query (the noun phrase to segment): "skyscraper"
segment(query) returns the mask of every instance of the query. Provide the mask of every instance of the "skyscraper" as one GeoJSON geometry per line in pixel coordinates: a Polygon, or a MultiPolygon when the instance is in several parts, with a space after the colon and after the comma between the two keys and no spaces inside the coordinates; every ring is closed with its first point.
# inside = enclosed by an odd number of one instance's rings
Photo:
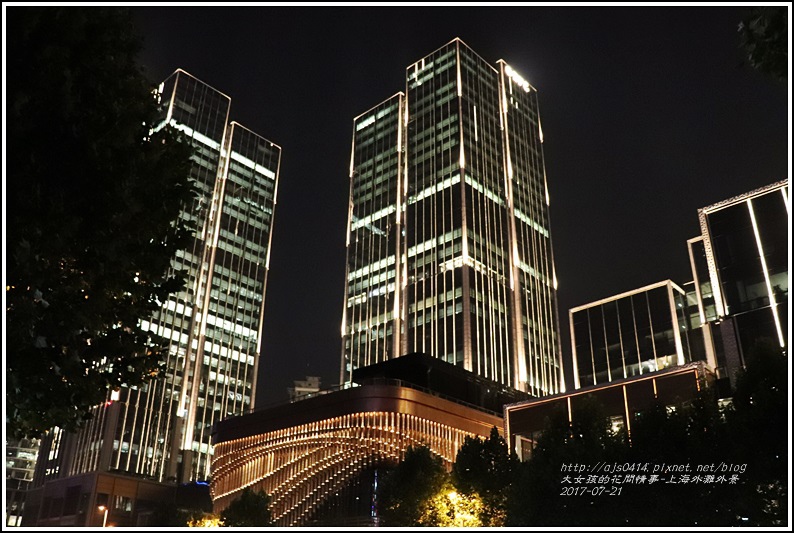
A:
{"type": "Polygon", "coordinates": [[[343,314],[341,383],[350,383],[352,370],[413,352],[422,352],[508,386],[537,395],[556,393],[564,388],[559,345],[555,274],[549,220],[549,200],[542,149],[542,136],[536,89],[502,59],[491,65],[457,38],[407,68],[405,89],[354,119],[351,159],[345,304],[343,314]]]}
{"type": "Polygon", "coordinates": [[[199,191],[193,205],[179,215],[194,222],[195,237],[189,247],[179,251],[171,264],[188,275],[185,289],[169,298],[155,315],[141,322],[144,329],[167,339],[168,347],[165,376],[138,387],[125,388],[94,409],[93,418],[79,434],[48,439],[46,452],[41,454],[41,477],[45,479],[108,470],[134,474],[156,480],[198,481],[208,478],[212,451],[209,432],[213,423],[229,415],[239,414],[253,407],[261,342],[265,293],[273,217],[276,199],[281,148],[235,122],[229,122],[230,98],[180,69],[161,84],[157,93],[163,112],[160,128],[167,124],[181,131],[195,148],[191,176],[199,191]]]}

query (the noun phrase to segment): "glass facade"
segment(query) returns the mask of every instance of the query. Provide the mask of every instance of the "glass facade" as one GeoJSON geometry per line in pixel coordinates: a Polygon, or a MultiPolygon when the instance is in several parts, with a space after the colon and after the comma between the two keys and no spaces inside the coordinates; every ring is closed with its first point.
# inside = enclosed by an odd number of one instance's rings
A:
{"type": "Polygon", "coordinates": [[[159,86],[158,94],[163,110],[163,122],[183,132],[195,149],[190,175],[199,192],[192,206],[179,215],[192,221],[197,232],[190,246],[179,251],[171,264],[188,275],[185,290],[172,295],[152,317],[142,322],[143,328],[168,340],[165,376],[135,388],[123,389],[105,405],[96,407],[93,420],[76,437],[73,458],[60,476],[99,470],[128,472],[159,480],[207,480],[213,451],[209,437],[212,424],[229,415],[240,414],[253,407],[260,350],[267,273],[281,149],[277,146],[235,122],[228,122],[231,99],[180,69],[159,86]]]}
{"type": "Polygon", "coordinates": [[[690,332],[690,315],[697,310],[688,303],[685,291],[668,280],[569,310],[574,368],[574,382],[576,388],[602,384],[683,364],[703,357],[702,337],[690,332]]]}
{"type": "Polygon", "coordinates": [[[788,181],[784,180],[701,209],[699,213],[703,244],[716,311],[719,317],[731,317],[735,321],[743,353],[757,338],[766,337],[776,340],[784,349],[788,343],[787,328],[789,312],[788,305],[788,256],[790,241],[788,222],[790,214],[788,181]]]}
{"type": "Polygon", "coordinates": [[[38,439],[11,439],[5,441],[5,475],[6,479],[5,486],[5,525],[12,527],[20,526],[22,518],[27,490],[31,487],[38,452],[40,443],[38,439]]]}
{"type": "Polygon", "coordinates": [[[549,200],[546,184],[536,90],[501,59],[494,68],[457,38],[406,69],[406,89],[354,119],[350,180],[350,206],[347,241],[347,270],[343,331],[342,383],[350,383],[352,370],[412,352],[423,352],[500,383],[538,395],[556,393],[563,387],[556,310],[556,283],[549,226],[549,200]]]}
{"type": "Polygon", "coordinates": [[[698,310],[698,323],[692,323],[693,328],[716,319],[717,313],[709,272],[708,265],[703,237],[701,236],[687,241],[694,285],[695,300],[698,310]]]}

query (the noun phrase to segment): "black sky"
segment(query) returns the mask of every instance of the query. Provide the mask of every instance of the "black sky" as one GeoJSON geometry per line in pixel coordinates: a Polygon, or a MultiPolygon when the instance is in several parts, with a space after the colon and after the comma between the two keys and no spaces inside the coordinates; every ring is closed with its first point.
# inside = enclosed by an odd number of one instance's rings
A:
{"type": "Polygon", "coordinates": [[[477,7],[460,5],[445,7],[253,7],[137,7],[133,9],[146,45],[140,59],[152,81],[159,82],[180,67],[232,98],[231,118],[281,146],[283,151],[268,283],[258,405],[286,399],[286,387],[307,375],[320,375],[325,386],[335,384],[339,376],[350,148],[353,118],[404,88],[406,67],[458,36],[490,63],[503,58],[538,89],[547,176],[551,199],[551,228],[559,285],[560,324],[565,355],[569,353],[568,308],[669,278],[681,285],[690,279],[686,240],[699,235],[697,209],[789,176],[789,88],[748,67],[738,46],[737,26],[748,8],[729,7],[477,7]]]}

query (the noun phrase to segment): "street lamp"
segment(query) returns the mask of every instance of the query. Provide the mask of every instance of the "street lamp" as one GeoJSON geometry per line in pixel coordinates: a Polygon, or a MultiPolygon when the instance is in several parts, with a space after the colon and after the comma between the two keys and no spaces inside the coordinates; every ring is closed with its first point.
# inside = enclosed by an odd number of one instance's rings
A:
{"type": "Polygon", "coordinates": [[[101,505],[97,507],[99,511],[104,513],[102,527],[106,527],[109,508],[105,505],[101,505]]]}

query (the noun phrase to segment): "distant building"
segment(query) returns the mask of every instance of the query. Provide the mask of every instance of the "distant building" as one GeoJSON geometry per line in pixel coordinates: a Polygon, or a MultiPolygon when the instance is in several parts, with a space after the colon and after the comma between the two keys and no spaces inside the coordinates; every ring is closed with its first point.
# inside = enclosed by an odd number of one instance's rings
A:
{"type": "Polygon", "coordinates": [[[345,301],[342,322],[343,345],[340,383],[351,383],[354,370],[414,352],[421,352],[507,386],[539,396],[558,392],[564,388],[557,311],[557,284],[550,229],[549,207],[537,90],[502,59],[492,65],[457,38],[406,68],[405,89],[353,119],[345,301]]]}
{"type": "Polygon", "coordinates": [[[37,456],[40,444],[39,439],[6,439],[5,444],[5,475],[6,479],[5,504],[5,525],[12,527],[21,525],[26,495],[32,484],[37,456]]]}
{"type": "MultiPolygon", "coordinates": [[[[87,473],[48,481],[41,487],[29,495],[30,505],[38,510],[35,526],[46,528],[69,526],[84,527],[122,527],[162,526],[164,519],[173,520],[176,512],[182,510],[192,512],[208,512],[212,510],[207,483],[190,483],[182,484],[159,482],[119,472],[95,472],[87,473]]],[[[26,517],[26,525],[32,525],[26,517]]]]}
{"type": "MultiPolygon", "coordinates": [[[[230,98],[180,69],[160,85],[156,94],[162,110],[161,121],[154,130],[170,125],[183,133],[195,150],[190,173],[199,193],[194,202],[179,215],[192,221],[196,229],[193,241],[174,258],[171,264],[187,273],[186,289],[171,296],[153,316],[142,321],[142,328],[167,339],[166,375],[137,387],[124,388],[109,395],[107,402],[94,408],[86,427],[73,435],[54,428],[43,440],[34,485],[46,494],[49,481],[74,479],[80,499],[88,494],[88,513],[93,513],[100,493],[87,481],[102,473],[172,484],[208,479],[212,454],[210,431],[213,424],[227,416],[243,413],[254,406],[273,218],[276,200],[281,148],[235,122],[229,122],[230,98]]],[[[71,506],[27,509],[23,525],[74,523],[71,506]]],[[[124,499],[136,496],[127,490],[124,499]]],[[[44,497],[33,499],[44,505],[44,497]]]]}
{"type": "Polygon", "coordinates": [[[227,419],[216,425],[214,436],[215,455],[210,483],[215,513],[225,509],[247,486],[271,494],[273,517],[277,526],[338,525],[375,525],[379,522],[376,506],[378,481],[388,465],[400,460],[408,446],[426,444],[450,469],[459,448],[467,436],[487,436],[493,427],[502,428],[501,406],[505,403],[525,399],[530,396],[428,356],[411,354],[355,371],[353,377],[358,386],[343,388],[299,401],[227,419]]]}
{"type": "Polygon", "coordinates": [[[305,380],[295,380],[293,387],[289,387],[288,390],[290,401],[294,401],[319,393],[321,389],[321,378],[316,376],[306,376],[305,380]]]}

